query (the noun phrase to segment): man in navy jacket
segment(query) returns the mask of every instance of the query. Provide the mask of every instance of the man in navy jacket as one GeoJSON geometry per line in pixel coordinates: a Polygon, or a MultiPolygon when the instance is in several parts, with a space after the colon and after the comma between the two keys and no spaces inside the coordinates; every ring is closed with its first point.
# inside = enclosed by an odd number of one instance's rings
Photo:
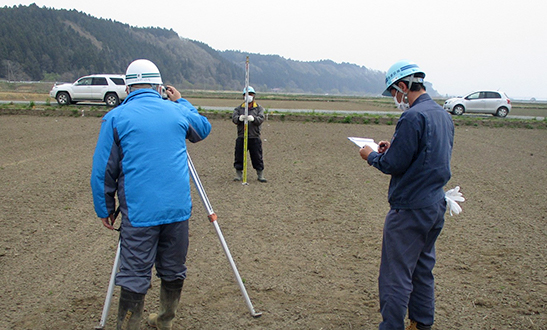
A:
{"type": "Polygon", "coordinates": [[[127,67],[126,82],[128,95],[122,104],[109,112],[103,118],[93,160],[91,182],[95,211],[105,227],[113,229],[117,193],[122,216],[120,269],[116,276],[116,285],[121,286],[118,320],[118,329],[138,329],[144,305],[144,299],[150,284],[152,266],[156,266],[157,276],[161,278],[160,299],[160,313],[151,315],[149,323],[160,328],[170,328],[178,305],[186,271],[185,263],[188,246],[188,221],[192,208],[186,148],[186,140],[197,142],[207,137],[211,129],[210,123],[172,86],[167,86],[166,93],[169,100],[164,100],[161,94],[163,87],[160,72],[153,62],[141,59],[133,62],[127,67]]]}
{"type": "Polygon", "coordinates": [[[392,96],[398,108],[404,111],[399,120],[391,141],[380,141],[377,153],[369,145],[361,149],[360,154],[368,163],[391,177],[388,194],[390,210],[386,216],[383,233],[382,253],[379,280],[380,307],[383,320],[378,329],[404,329],[404,319],[407,312],[411,321],[409,329],[429,330],[434,321],[434,278],[432,272],[436,259],[435,254],[435,243],[443,227],[446,204],[443,188],[451,177],[450,164],[454,135],[454,126],[450,115],[427,94],[423,84],[425,73],[414,63],[407,61],[401,61],[394,64],[387,73],[385,96],[392,96]]]}

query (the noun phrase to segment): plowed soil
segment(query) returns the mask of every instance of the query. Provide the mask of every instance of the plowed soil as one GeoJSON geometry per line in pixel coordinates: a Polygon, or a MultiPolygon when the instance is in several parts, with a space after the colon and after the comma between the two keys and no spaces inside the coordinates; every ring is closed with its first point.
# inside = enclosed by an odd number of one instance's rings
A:
{"type": "MultiPolygon", "coordinates": [[[[236,128],[228,119],[212,119],[213,131],[207,139],[188,148],[217,216],[219,224],[256,310],[264,314],[259,319],[250,316],[215,232],[195,190],[188,263],[188,274],[174,329],[375,329],[380,321],[377,287],[383,220],[388,209],[387,192],[389,177],[370,167],[359,157],[358,148],[347,140],[347,136],[365,136],[378,140],[391,138],[394,125],[374,125],[267,121],[263,130],[266,183],[259,183],[251,168],[247,186],[233,181],[233,152],[236,128]]],[[[104,228],[93,211],[89,180],[93,152],[100,125],[99,117],[46,117],[3,114],[0,118],[0,295],[0,329],[91,329],[99,324],[117,243],[117,233],[104,228]]],[[[466,199],[460,216],[447,215],[445,227],[437,243],[436,289],[437,303],[435,329],[547,329],[547,129],[474,127],[457,126],[452,166],[453,176],[446,189],[459,185],[466,199]]],[[[155,278],[146,299],[145,314],[158,309],[159,280],[155,278]]],[[[116,288],[106,329],[114,329],[119,288],[116,288]]]]}

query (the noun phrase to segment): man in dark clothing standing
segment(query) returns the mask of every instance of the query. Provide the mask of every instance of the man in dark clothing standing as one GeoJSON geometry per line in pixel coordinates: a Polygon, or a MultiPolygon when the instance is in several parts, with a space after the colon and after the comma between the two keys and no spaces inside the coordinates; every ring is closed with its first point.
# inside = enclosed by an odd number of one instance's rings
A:
{"type": "Polygon", "coordinates": [[[378,153],[367,145],[360,150],[361,157],[382,172],[391,176],[388,194],[390,209],[385,219],[379,280],[380,309],[383,320],[379,326],[380,330],[404,329],[404,320],[408,310],[410,324],[407,329],[414,330],[429,330],[434,322],[434,310],[435,306],[433,269],[436,260],[435,243],[444,225],[444,214],[447,207],[443,188],[451,177],[450,165],[454,135],[454,126],[450,115],[427,94],[423,84],[425,73],[414,63],[407,61],[398,61],[386,73],[386,89],[383,95],[393,97],[398,108],[403,111],[391,141],[379,141],[378,153]]]}
{"type": "MultiPolygon", "coordinates": [[[[261,126],[264,121],[264,108],[255,101],[255,90],[249,85],[247,94],[248,96],[241,105],[234,109],[232,119],[233,123],[237,125],[238,129],[238,136],[236,140],[234,168],[236,169],[236,175],[233,181],[241,181],[243,173],[244,138],[245,127],[244,123],[245,119],[245,105],[248,104],[248,148],[253,167],[257,172],[257,179],[261,182],[267,182],[263,173],[264,169],[261,133],[261,126]]],[[[245,98],[245,89],[242,96],[245,98]]]]}

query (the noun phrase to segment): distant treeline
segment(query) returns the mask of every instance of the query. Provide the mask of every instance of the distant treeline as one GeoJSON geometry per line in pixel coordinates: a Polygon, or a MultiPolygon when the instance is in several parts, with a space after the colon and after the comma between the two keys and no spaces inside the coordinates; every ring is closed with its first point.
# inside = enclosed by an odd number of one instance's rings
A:
{"type": "Polygon", "coordinates": [[[188,89],[233,90],[243,89],[245,77],[245,56],[249,55],[251,83],[259,91],[275,91],[323,94],[378,95],[383,89],[384,73],[348,63],[338,64],[332,61],[304,62],[289,60],[276,55],[245,54],[239,51],[216,51],[204,43],[181,38],[175,31],[159,28],[140,28],[107,19],[99,19],[75,10],[57,10],[32,4],[0,8],[0,79],[43,81],[73,81],[81,76],[96,73],[124,73],[128,64],[135,59],[148,58],[160,68],[164,82],[188,89]]]}
{"type": "MultiPolygon", "coordinates": [[[[338,64],[329,60],[314,62],[306,62],[289,60],[277,55],[270,55],[250,54],[250,73],[254,87],[273,89],[278,88],[288,92],[308,92],[318,94],[367,94],[371,95],[380,94],[384,87],[384,73],[348,63],[338,64]]],[[[225,51],[220,53],[227,59],[236,63],[243,63],[247,54],[237,51],[225,51]]]]}

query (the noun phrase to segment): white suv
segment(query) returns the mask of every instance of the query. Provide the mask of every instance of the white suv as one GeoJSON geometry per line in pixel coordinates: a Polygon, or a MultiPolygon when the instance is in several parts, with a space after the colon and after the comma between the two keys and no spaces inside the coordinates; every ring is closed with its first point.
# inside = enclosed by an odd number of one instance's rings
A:
{"type": "Polygon", "coordinates": [[[128,96],[125,90],[125,75],[103,74],[98,75],[91,75],[82,77],[72,84],[67,83],[59,85],[55,84],[50,92],[50,97],[55,98],[60,105],[66,105],[82,101],[98,101],[105,102],[107,106],[115,107],[128,96]]]}
{"type": "Polygon", "coordinates": [[[455,115],[461,115],[466,112],[473,113],[485,113],[494,115],[500,117],[506,117],[511,109],[511,102],[508,96],[504,93],[499,91],[485,90],[473,92],[463,97],[449,99],[445,101],[443,108],[455,115]]]}

